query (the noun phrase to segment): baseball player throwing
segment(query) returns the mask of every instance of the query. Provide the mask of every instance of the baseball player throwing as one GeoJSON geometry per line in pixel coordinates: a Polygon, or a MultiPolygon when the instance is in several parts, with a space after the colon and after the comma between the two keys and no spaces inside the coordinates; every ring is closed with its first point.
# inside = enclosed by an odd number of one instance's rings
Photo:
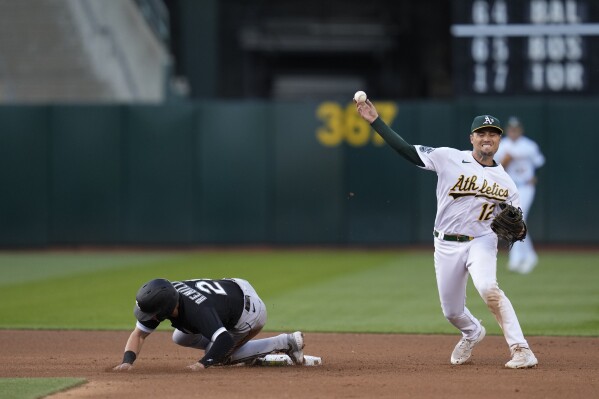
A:
{"type": "Polygon", "coordinates": [[[254,359],[276,352],[286,353],[295,364],[303,364],[304,358],[303,352],[304,342],[303,334],[299,332],[284,334],[269,338],[252,340],[265,325],[267,316],[266,307],[250,283],[245,280],[235,278],[221,280],[199,279],[171,282],[165,279],[154,279],[143,285],[137,293],[134,313],[137,319],[137,323],[126,344],[122,363],[114,368],[115,371],[129,370],[138,356],[145,340],[164,320],[168,319],[175,329],[172,339],[176,344],[205,351],[204,356],[197,362],[187,367],[195,372],[210,366],[240,363],[251,363],[254,359]]]}
{"type": "Polygon", "coordinates": [[[444,147],[436,148],[409,144],[381,120],[373,104],[369,100],[356,104],[358,112],[383,138],[394,149],[403,157],[421,168],[436,172],[438,176],[437,190],[437,211],[434,229],[434,260],[437,283],[443,313],[449,322],[462,332],[462,337],[451,354],[451,363],[458,365],[469,361],[474,347],[485,338],[485,329],[465,306],[468,275],[472,277],[473,284],[501,327],[513,357],[504,365],[509,368],[523,368],[534,367],[538,362],[524,336],[512,304],[498,285],[496,277],[498,239],[490,227],[492,220],[500,211],[498,205],[506,202],[519,207],[519,195],[514,183],[501,166],[493,160],[501,139],[502,129],[498,119],[490,115],[482,115],[474,118],[470,135],[472,150],[465,151],[444,147]]]}

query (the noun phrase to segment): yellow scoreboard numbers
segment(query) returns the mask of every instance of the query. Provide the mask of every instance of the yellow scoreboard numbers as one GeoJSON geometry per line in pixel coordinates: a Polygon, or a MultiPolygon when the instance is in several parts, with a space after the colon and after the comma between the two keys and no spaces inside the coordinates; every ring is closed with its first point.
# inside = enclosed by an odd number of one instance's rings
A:
{"type": "MultiPolygon", "coordinates": [[[[344,143],[354,147],[360,147],[368,145],[382,146],[384,141],[357,112],[353,102],[345,106],[336,102],[323,102],[316,108],[316,115],[318,119],[322,124],[316,129],[316,138],[323,146],[330,147],[338,146],[344,143]]],[[[397,114],[398,108],[396,104],[392,102],[376,102],[375,105],[379,114],[383,121],[390,125],[392,124],[397,114]]]]}

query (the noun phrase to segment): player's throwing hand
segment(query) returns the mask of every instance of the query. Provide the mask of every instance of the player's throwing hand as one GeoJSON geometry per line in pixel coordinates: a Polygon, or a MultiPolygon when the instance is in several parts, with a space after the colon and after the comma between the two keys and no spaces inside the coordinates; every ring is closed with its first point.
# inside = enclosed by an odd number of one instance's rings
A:
{"type": "Polygon", "coordinates": [[[361,116],[363,118],[370,123],[374,122],[378,118],[378,114],[374,106],[368,98],[365,102],[356,102],[356,107],[358,112],[361,116]]]}

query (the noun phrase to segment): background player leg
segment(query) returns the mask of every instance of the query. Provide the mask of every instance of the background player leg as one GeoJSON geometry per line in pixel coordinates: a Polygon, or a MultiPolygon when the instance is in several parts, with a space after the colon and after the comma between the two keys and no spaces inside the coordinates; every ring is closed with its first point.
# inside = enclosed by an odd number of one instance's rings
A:
{"type": "MultiPolygon", "coordinates": [[[[534,250],[530,233],[529,231],[526,238],[523,242],[518,241],[514,244],[509,254],[509,261],[508,266],[509,270],[524,274],[530,273],[536,265],[538,261],[537,253],[534,250]]],[[[535,194],[535,185],[524,185],[519,187],[521,207],[524,219],[526,222],[535,194]]]]}
{"type": "Polygon", "coordinates": [[[518,271],[523,274],[528,274],[534,269],[538,262],[538,257],[534,249],[531,236],[528,233],[527,236],[523,242],[515,242],[514,246],[518,245],[524,255],[523,260],[518,271]]]}

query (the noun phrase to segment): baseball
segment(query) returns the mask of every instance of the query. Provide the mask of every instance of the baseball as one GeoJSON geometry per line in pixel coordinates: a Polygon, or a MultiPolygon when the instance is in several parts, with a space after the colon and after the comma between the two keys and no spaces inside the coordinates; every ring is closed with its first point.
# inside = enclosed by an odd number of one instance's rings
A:
{"type": "Polygon", "coordinates": [[[366,93],[363,91],[357,91],[354,96],[354,101],[357,103],[361,103],[366,101],[367,97],[366,93]]]}

